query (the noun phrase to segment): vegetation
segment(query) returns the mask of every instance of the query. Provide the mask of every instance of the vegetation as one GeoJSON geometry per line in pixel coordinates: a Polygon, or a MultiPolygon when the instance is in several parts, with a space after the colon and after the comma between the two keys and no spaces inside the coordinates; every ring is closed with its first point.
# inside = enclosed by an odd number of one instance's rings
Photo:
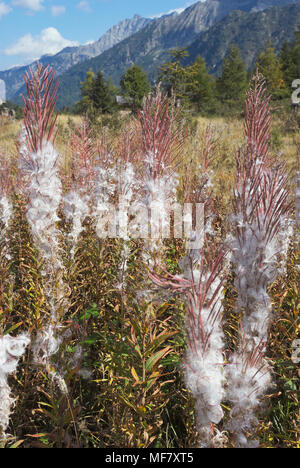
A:
{"type": "Polygon", "coordinates": [[[300,70],[300,33],[299,28],[295,34],[294,40],[290,42],[286,41],[283,45],[280,54],[280,62],[285,83],[285,87],[289,89],[291,86],[293,81],[298,78],[300,70]]]}
{"type": "Polygon", "coordinates": [[[93,90],[95,79],[95,75],[91,68],[86,75],[84,82],[82,82],[81,87],[81,100],[78,105],[79,109],[78,109],[82,114],[87,113],[92,111],[93,107],[93,99],[92,101],[93,90]]]}
{"type": "Polygon", "coordinates": [[[213,77],[209,75],[204,59],[198,56],[193,64],[189,66],[183,66],[182,62],[185,57],[189,57],[186,49],[174,49],[171,53],[173,60],[160,67],[160,75],[159,79],[169,96],[172,95],[186,107],[192,107],[199,112],[206,112],[211,107],[214,100],[214,82],[213,77]]]}
{"type": "MultiPolygon", "coordinates": [[[[105,126],[102,114],[93,120],[72,116],[53,115],[56,93],[51,69],[38,69],[38,73],[29,73],[27,83],[29,95],[35,90],[37,101],[25,100],[23,131],[20,123],[0,116],[0,367],[0,393],[0,430],[3,447],[107,447],[192,448],[201,446],[238,447],[259,440],[260,447],[282,447],[295,448],[299,446],[299,400],[297,364],[291,359],[293,344],[299,333],[299,232],[294,224],[287,224],[282,237],[278,238],[283,222],[295,220],[295,196],[299,207],[299,187],[296,193],[297,158],[300,142],[299,122],[296,115],[284,109],[272,118],[269,96],[264,86],[253,81],[247,96],[244,120],[237,116],[208,118],[196,116],[192,125],[182,117],[187,114],[159,89],[145,99],[137,115],[116,114],[119,126],[105,126]],[[193,252],[184,238],[144,239],[129,234],[122,226],[118,236],[103,237],[102,229],[107,227],[107,204],[117,206],[121,199],[134,207],[142,200],[148,211],[154,202],[161,212],[175,202],[204,203],[206,224],[205,247],[193,252]],[[252,373],[248,382],[246,373],[232,371],[236,361],[231,356],[243,357],[252,373]],[[235,376],[242,376],[247,398],[236,399],[235,376]],[[247,321],[255,309],[260,311],[254,332],[247,329],[247,321]],[[254,356],[248,357],[257,331],[261,340],[254,356]],[[7,347],[15,350],[13,366],[8,366],[7,347]],[[254,254],[246,250],[262,236],[263,240],[254,254]],[[273,386],[264,388],[265,376],[271,369],[273,386]],[[226,244],[234,253],[231,263],[226,262],[226,244]],[[243,328],[246,332],[248,350],[242,351],[243,328]],[[201,392],[193,379],[199,373],[201,392]],[[230,385],[230,391],[223,385],[224,374],[230,385]],[[265,308],[261,308],[260,294],[264,294],[265,308]],[[242,250],[234,247],[237,241],[244,243],[242,250]],[[247,425],[249,414],[256,427],[247,425]],[[202,320],[195,320],[195,312],[201,314],[202,320]],[[266,308],[269,314],[261,327],[266,308]],[[13,408],[11,397],[18,398],[13,408]],[[260,293],[253,296],[254,285],[260,293]]],[[[213,96],[201,90],[214,89],[202,59],[185,68],[181,57],[165,65],[172,75],[173,65],[188,69],[189,80],[179,91],[184,93],[195,110],[203,112],[213,96]]],[[[109,111],[107,85],[99,73],[98,80],[90,73],[82,86],[83,98],[98,98],[99,111],[109,111]]],[[[129,220],[136,220],[134,210],[129,220]]]]}
{"type": "Polygon", "coordinates": [[[121,79],[120,84],[123,96],[124,96],[125,100],[127,99],[130,106],[135,113],[141,107],[143,98],[149,94],[150,90],[150,85],[148,81],[147,76],[143,71],[141,67],[134,64],[131,68],[128,69],[121,79]]]}
{"type": "Polygon", "coordinates": [[[289,80],[284,79],[284,74],[282,69],[283,65],[281,60],[285,59],[283,51],[279,57],[276,56],[275,50],[272,46],[268,46],[259,54],[256,64],[258,71],[264,75],[266,80],[267,86],[269,91],[275,98],[281,97],[287,90],[285,86],[285,82],[289,80]]]}
{"type": "MultiPolygon", "coordinates": [[[[188,108],[192,108],[203,115],[207,114],[214,115],[226,114],[230,115],[242,112],[244,96],[251,73],[247,73],[246,63],[242,60],[239,48],[234,44],[224,58],[220,76],[216,79],[210,75],[203,58],[197,56],[195,62],[191,65],[184,65],[188,60],[189,54],[188,49],[174,49],[171,53],[173,60],[166,62],[160,69],[160,80],[169,95],[173,94],[178,99],[188,108]]],[[[285,42],[280,51],[277,55],[275,49],[269,44],[262,50],[256,58],[253,74],[255,69],[265,77],[267,89],[272,96],[272,103],[285,99],[286,105],[290,104],[291,87],[293,80],[297,79],[300,61],[299,50],[299,33],[296,31],[294,39],[290,42],[285,42]]]]}
{"type": "Polygon", "coordinates": [[[218,96],[221,102],[227,107],[232,110],[232,107],[237,106],[240,108],[244,98],[245,92],[247,88],[247,73],[245,64],[241,58],[240,51],[237,46],[232,46],[227,57],[225,57],[221,75],[217,80],[216,84],[218,96]]]}
{"type": "Polygon", "coordinates": [[[115,104],[114,99],[114,94],[115,90],[113,86],[105,81],[101,72],[101,71],[98,72],[96,78],[91,68],[86,76],[84,81],[81,86],[81,100],[76,107],[79,112],[92,116],[110,113],[113,109],[115,104]]]}
{"type": "Polygon", "coordinates": [[[188,19],[186,24],[179,23],[174,42],[173,26],[173,20],[163,20],[164,28],[159,27],[159,21],[154,21],[145,28],[103,53],[99,56],[76,65],[60,76],[60,90],[58,98],[58,108],[74,105],[80,98],[80,86],[90,68],[96,74],[100,69],[104,76],[112,78],[115,84],[119,84],[121,78],[129,67],[134,63],[141,66],[151,84],[156,83],[158,76],[158,67],[167,62],[169,57],[169,52],[175,45],[179,48],[187,48],[189,55],[184,63],[186,65],[192,65],[199,54],[205,61],[209,71],[216,79],[221,73],[224,56],[227,56],[232,45],[236,44],[240,49],[242,58],[246,65],[247,70],[255,68],[257,57],[266,46],[268,40],[272,37],[272,44],[277,54],[285,41],[291,42],[295,31],[300,23],[300,7],[298,2],[282,7],[273,7],[263,11],[248,12],[240,11],[232,11],[223,19],[214,24],[207,30],[198,35],[195,31],[199,20],[197,16],[188,19]]]}

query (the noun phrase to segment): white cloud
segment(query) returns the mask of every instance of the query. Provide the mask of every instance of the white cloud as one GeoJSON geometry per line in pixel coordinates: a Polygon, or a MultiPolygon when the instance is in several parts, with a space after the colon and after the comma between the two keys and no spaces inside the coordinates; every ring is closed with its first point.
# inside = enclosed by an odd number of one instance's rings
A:
{"type": "MultiPolygon", "coordinates": [[[[184,7],[170,10],[167,12],[159,13],[152,16],[149,18],[153,18],[153,19],[162,17],[162,16],[174,13],[180,14],[187,8],[195,3],[197,3],[199,0],[191,0],[187,1],[184,7]]],[[[200,0],[200,1],[204,3],[205,3],[206,0],[200,0]]]]}
{"type": "Polygon", "coordinates": [[[91,8],[88,1],[84,0],[81,1],[77,4],[77,8],[81,9],[82,11],[89,12],[91,11],[91,8]]]}
{"type": "Polygon", "coordinates": [[[2,17],[11,12],[12,10],[10,6],[3,2],[0,2],[0,19],[1,21],[2,17]]]}
{"type": "Polygon", "coordinates": [[[33,61],[46,54],[55,54],[64,48],[70,46],[79,46],[78,42],[68,40],[62,37],[58,30],[50,26],[49,28],[42,30],[40,34],[33,36],[31,34],[27,34],[19,39],[17,42],[8,47],[4,51],[5,55],[10,56],[17,55],[23,57],[25,61],[33,61]]]}
{"type": "Polygon", "coordinates": [[[28,9],[30,10],[37,11],[42,9],[44,0],[13,0],[12,3],[13,5],[28,9]]]}
{"type": "Polygon", "coordinates": [[[58,16],[65,13],[66,9],[66,7],[61,5],[56,5],[58,6],[52,6],[51,8],[51,12],[53,16],[58,16]]]}
{"type": "Polygon", "coordinates": [[[180,14],[181,13],[186,9],[184,8],[176,8],[178,9],[169,10],[169,11],[165,13],[160,13],[152,16],[149,18],[154,18],[152,19],[163,17],[161,16],[168,15],[174,13],[180,14]]]}

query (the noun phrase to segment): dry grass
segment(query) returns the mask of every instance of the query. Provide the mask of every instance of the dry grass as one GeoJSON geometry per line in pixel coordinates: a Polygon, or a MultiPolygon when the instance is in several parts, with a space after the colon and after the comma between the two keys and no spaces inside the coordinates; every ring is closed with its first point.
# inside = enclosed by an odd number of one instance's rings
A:
{"type": "Polygon", "coordinates": [[[16,142],[19,136],[21,127],[21,122],[6,117],[0,116],[0,153],[10,156],[16,152],[16,142]]]}

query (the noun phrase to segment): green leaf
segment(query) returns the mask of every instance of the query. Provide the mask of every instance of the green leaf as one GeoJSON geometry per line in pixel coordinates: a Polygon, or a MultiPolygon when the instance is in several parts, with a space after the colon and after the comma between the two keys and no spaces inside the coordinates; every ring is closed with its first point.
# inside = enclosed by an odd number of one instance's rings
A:
{"type": "Polygon", "coordinates": [[[148,371],[152,370],[155,365],[164,357],[171,352],[171,346],[167,346],[167,347],[159,351],[152,356],[147,360],[145,368],[146,368],[146,371],[148,371]]]}
{"type": "Polygon", "coordinates": [[[149,355],[150,352],[152,352],[165,341],[173,336],[179,332],[175,331],[172,331],[174,332],[163,332],[154,339],[150,344],[146,352],[146,356],[149,355]]]}
{"type": "Polygon", "coordinates": [[[88,345],[92,345],[99,341],[100,340],[100,336],[98,335],[92,335],[88,337],[87,337],[85,341],[85,344],[88,345]]]}
{"type": "Polygon", "coordinates": [[[85,311],[80,315],[79,320],[81,322],[91,318],[100,318],[100,312],[98,308],[97,304],[93,303],[90,308],[85,311]]]}

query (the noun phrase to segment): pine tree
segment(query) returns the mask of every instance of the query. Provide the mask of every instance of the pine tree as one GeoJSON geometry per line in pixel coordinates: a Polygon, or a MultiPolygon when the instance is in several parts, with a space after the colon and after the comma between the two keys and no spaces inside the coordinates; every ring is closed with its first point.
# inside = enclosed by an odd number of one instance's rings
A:
{"type": "Polygon", "coordinates": [[[287,94],[290,94],[291,86],[294,80],[300,78],[300,28],[295,33],[294,41],[290,42],[285,42],[282,47],[280,52],[280,56],[281,65],[285,86],[287,90],[287,94]]]}
{"type": "Polygon", "coordinates": [[[281,60],[276,54],[273,46],[269,44],[260,54],[257,59],[256,66],[258,70],[265,78],[268,91],[275,97],[280,97],[284,94],[285,88],[284,78],[283,74],[281,60]]]}
{"type": "Polygon", "coordinates": [[[111,111],[112,105],[112,98],[110,94],[109,89],[104,79],[103,75],[101,71],[99,71],[93,85],[91,96],[92,101],[94,109],[98,112],[103,113],[107,113],[111,111]]]}
{"type": "Polygon", "coordinates": [[[141,106],[144,96],[148,95],[150,91],[150,85],[146,75],[140,66],[135,64],[130,68],[128,69],[122,77],[120,83],[121,89],[125,98],[129,98],[132,109],[135,111],[141,106]]]}
{"type": "Polygon", "coordinates": [[[176,47],[172,49],[171,49],[169,53],[172,57],[172,62],[179,62],[181,65],[184,60],[184,59],[189,56],[189,53],[186,48],[182,47],[176,47]]]}
{"type": "Polygon", "coordinates": [[[171,53],[176,59],[175,61],[166,63],[160,67],[161,72],[159,80],[169,95],[173,95],[176,99],[180,101],[183,107],[195,107],[197,111],[207,111],[214,100],[214,93],[215,83],[213,77],[208,72],[205,61],[202,57],[198,56],[193,64],[185,67],[181,64],[181,60],[189,55],[187,54],[185,49],[174,49],[171,53]]]}
{"type": "Polygon", "coordinates": [[[187,87],[187,91],[189,95],[191,103],[195,105],[196,109],[199,111],[206,111],[212,103],[214,99],[214,89],[215,85],[213,77],[209,74],[207,69],[205,60],[202,57],[198,56],[197,57],[193,65],[192,65],[186,69],[186,78],[188,79],[189,83],[187,87]]]}
{"type": "Polygon", "coordinates": [[[217,93],[222,103],[226,104],[230,107],[237,107],[241,106],[245,96],[245,92],[248,87],[246,66],[241,57],[240,51],[238,47],[234,45],[230,50],[228,56],[224,58],[223,67],[221,76],[217,80],[216,84],[217,86],[217,93]]]}
{"type": "Polygon", "coordinates": [[[159,68],[160,73],[159,77],[159,81],[162,85],[162,86],[169,96],[174,95],[178,101],[179,99],[182,105],[189,105],[189,100],[187,90],[189,79],[187,75],[187,69],[182,65],[182,61],[190,55],[185,48],[175,48],[170,50],[169,54],[171,55],[172,59],[161,66],[159,68]]]}
{"type": "Polygon", "coordinates": [[[94,72],[90,68],[86,75],[85,81],[81,83],[81,100],[79,104],[79,108],[80,112],[85,113],[87,113],[92,110],[93,106],[92,95],[95,78],[94,72]]]}
{"type": "Polygon", "coordinates": [[[162,85],[163,88],[169,96],[173,95],[177,99],[181,101],[185,101],[186,95],[186,71],[184,67],[177,60],[176,62],[167,62],[159,67],[160,73],[159,77],[159,81],[162,85]]]}

